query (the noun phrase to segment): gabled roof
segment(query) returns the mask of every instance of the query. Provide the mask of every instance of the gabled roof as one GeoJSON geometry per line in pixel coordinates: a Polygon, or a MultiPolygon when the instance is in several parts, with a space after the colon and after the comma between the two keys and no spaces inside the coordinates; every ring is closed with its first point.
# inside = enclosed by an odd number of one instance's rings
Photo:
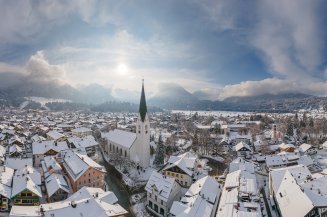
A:
{"type": "Polygon", "coordinates": [[[145,190],[150,193],[151,193],[154,191],[158,192],[157,194],[160,199],[166,202],[168,201],[171,195],[172,191],[174,185],[177,185],[174,178],[169,177],[161,174],[155,171],[153,171],[145,187],[145,190]]]}
{"type": "Polygon", "coordinates": [[[197,157],[189,152],[186,152],[186,153],[176,156],[171,156],[168,161],[168,164],[165,166],[163,170],[166,170],[172,168],[176,166],[190,176],[192,176],[194,167],[196,162],[197,157]]]}
{"type": "Polygon", "coordinates": [[[215,204],[220,196],[221,190],[220,186],[211,176],[207,176],[200,179],[191,185],[189,189],[181,200],[182,201],[175,201],[172,206],[170,211],[174,216],[179,217],[206,217],[213,216],[212,213],[215,212],[213,204],[215,204]]]}
{"type": "Polygon", "coordinates": [[[240,142],[235,146],[235,150],[238,151],[242,149],[243,148],[247,149],[247,150],[251,151],[251,149],[248,144],[247,144],[242,141],[240,142]]]}
{"type": "Polygon", "coordinates": [[[53,151],[60,152],[61,150],[65,150],[68,149],[67,143],[66,142],[62,143],[55,143],[54,139],[49,141],[37,142],[33,142],[32,145],[33,155],[38,154],[44,154],[50,150],[55,150],[53,151]]]}
{"type": "Polygon", "coordinates": [[[134,133],[121,130],[116,129],[114,130],[104,134],[102,134],[102,138],[106,138],[107,140],[118,144],[129,149],[133,144],[136,139],[136,134],[134,133]]]}
{"type": "Polygon", "coordinates": [[[18,194],[26,189],[32,192],[38,196],[42,198],[42,194],[40,186],[41,184],[41,177],[40,173],[30,166],[27,166],[27,167],[17,170],[13,178],[13,180],[12,193],[11,198],[15,197],[18,194]]]}
{"type": "Polygon", "coordinates": [[[47,190],[48,196],[49,197],[50,197],[60,189],[68,193],[69,193],[69,187],[67,183],[62,174],[58,174],[54,173],[50,175],[45,179],[45,185],[47,190]]]}
{"type": "Polygon", "coordinates": [[[76,180],[79,178],[91,167],[105,173],[106,172],[103,166],[100,165],[94,161],[86,155],[82,155],[74,152],[69,152],[65,154],[64,160],[64,164],[63,164],[67,171],[74,180],[76,180]]]}

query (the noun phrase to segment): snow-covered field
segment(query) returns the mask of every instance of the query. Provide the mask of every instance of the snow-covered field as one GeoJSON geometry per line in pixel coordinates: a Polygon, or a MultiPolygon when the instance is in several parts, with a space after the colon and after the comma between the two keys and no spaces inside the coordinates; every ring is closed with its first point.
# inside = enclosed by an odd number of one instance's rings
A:
{"type": "Polygon", "coordinates": [[[41,104],[43,107],[46,103],[53,102],[71,102],[71,100],[63,99],[50,98],[38,97],[25,97],[26,100],[37,102],[41,104]]]}

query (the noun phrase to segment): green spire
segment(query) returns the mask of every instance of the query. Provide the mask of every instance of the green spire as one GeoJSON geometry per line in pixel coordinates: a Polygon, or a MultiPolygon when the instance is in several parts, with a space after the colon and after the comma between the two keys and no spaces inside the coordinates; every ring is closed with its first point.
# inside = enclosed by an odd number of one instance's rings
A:
{"type": "Polygon", "coordinates": [[[144,122],[147,111],[147,107],[146,102],[144,88],[144,79],[142,79],[142,90],[140,102],[139,108],[139,112],[141,117],[142,122],[144,122]]]}

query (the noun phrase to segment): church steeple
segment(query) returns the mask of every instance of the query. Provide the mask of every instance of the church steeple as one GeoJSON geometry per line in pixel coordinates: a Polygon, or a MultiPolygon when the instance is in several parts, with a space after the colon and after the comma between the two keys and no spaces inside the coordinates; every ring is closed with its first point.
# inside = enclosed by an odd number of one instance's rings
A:
{"type": "Polygon", "coordinates": [[[139,108],[139,112],[141,119],[142,122],[144,122],[146,115],[147,111],[147,107],[146,102],[144,88],[144,79],[142,79],[142,89],[140,103],[139,108]]]}

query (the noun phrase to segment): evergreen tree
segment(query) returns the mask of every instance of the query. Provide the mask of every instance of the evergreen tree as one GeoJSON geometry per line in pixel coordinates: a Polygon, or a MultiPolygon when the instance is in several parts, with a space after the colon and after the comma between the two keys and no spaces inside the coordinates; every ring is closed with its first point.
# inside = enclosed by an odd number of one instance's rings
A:
{"type": "Polygon", "coordinates": [[[156,165],[160,165],[164,164],[165,148],[163,143],[161,134],[160,133],[159,138],[156,154],[155,158],[153,163],[156,165]]]}
{"type": "Polygon", "coordinates": [[[290,120],[289,119],[287,126],[287,128],[286,135],[291,136],[295,135],[294,134],[294,126],[292,121],[290,120]]]}
{"type": "Polygon", "coordinates": [[[310,117],[309,121],[309,125],[310,127],[314,127],[314,121],[312,117],[310,117]]]}

